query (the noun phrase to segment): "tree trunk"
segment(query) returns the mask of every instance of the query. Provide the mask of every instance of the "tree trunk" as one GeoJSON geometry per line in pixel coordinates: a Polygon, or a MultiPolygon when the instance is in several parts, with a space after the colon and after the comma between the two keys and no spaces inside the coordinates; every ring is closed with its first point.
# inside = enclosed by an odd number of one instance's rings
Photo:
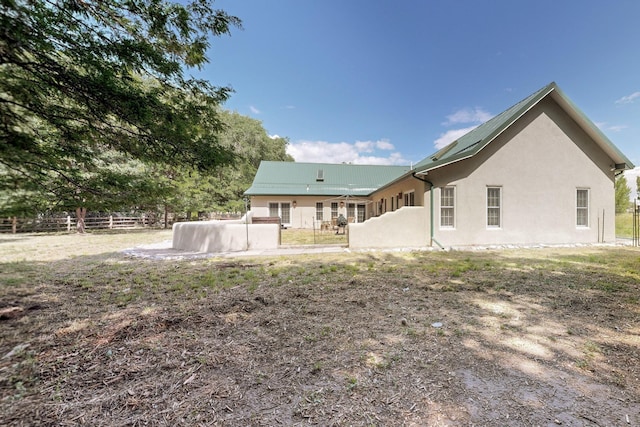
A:
{"type": "Polygon", "coordinates": [[[85,226],[86,208],[84,207],[77,207],[76,210],[76,214],[77,222],[76,229],[77,233],[79,233],[83,234],[85,231],[85,226]]]}
{"type": "Polygon", "coordinates": [[[168,207],[165,203],[164,208],[164,228],[167,229],[168,227],[168,207]]]}

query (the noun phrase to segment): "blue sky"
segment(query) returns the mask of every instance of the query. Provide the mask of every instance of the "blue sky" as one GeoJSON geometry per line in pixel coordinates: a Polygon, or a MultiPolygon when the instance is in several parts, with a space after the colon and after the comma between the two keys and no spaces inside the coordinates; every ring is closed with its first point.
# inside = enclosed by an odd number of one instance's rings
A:
{"type": "MultiPolygon", "coordinates": [[[[270,134],[290,138],[290,152],[297,161],[393,164],[414,164],[450,141],[553,81],[636,165],[640,165],[640,1],[548,0],[533,1],[475,0],[428,1],[424,0],[217,0],[215,6],[242,19],[244,30],[233,30],[232,36],[212,40],[209,64],[197,74],[217,85],[230,85],[236,91],[224,107],[260,120],[270,134]]],[[[635,176],[629,175],[631,187],[635,189],[635,176]]]]}

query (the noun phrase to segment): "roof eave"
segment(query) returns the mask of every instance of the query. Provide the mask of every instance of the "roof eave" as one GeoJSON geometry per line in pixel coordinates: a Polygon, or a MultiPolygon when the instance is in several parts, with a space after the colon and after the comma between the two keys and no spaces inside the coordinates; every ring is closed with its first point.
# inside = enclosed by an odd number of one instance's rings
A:
{"type": "Polygon", "coordinates": [[[635,167],[633,164],[589,118],[567,97],[566,97],[558,87],[553,98],[563,109],[580,127],[591,139],[595,141],[598,145],[614,162],[613,169],[618,170],[629,170],[635,167]]]}
{"type": "Polygon", "coordinates": [[[467,155],[458,158],[454,157],[443,163],[434,162],[432,166],[426,167],[415,173],[418,174],[426,174],[430,171],[470,158],[477,154],[513,124],[545,98],[550,95],[563,109],[598,145],[615,163],[612,168],[616,170],[629,170],[635,167],[631,161],[608,139],[597,126],[586,117],[581,111],[559,88],[554,81],[524,105],[511,116],[509,120],[504,123],[493,132],[483,139],[476,149],[467,155]]]}
{"type": "Polygon", "coordinates": [[[442,163],[434,165],[415,173],[420,174],[425,174],[431,170],[450,165],[450,164],[470,158],[481,152],[484,148],[535,106],[543,99],[553,91],[558,89],[556,83],[553,82],[544,88],[534,97],[517,110],[500,126],[480,141],[475,149],[469,152],[469,154],[458,157],[453,157],[442,163]]]}

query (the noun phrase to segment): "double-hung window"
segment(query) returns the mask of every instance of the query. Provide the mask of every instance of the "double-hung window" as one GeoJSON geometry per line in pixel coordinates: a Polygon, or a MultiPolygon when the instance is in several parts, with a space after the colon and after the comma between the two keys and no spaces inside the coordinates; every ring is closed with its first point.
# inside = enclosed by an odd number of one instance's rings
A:
{"type": "Polygon", "coordinates": [[[576,196],[576,227],[589,227],[589,189],[577,189],[576,196]]]}
{"type": "Polygon", "coordinates": [[[323,221],[323,202],[316,202],[316,220],[321,221],[323,221]]]}
{"type": "Polygon", "coordinates": [[[440,228],[455,228],[455,187],[451,186],[447,187],[442,187],[440,193],[440,228]]]}
{"type": "Polygon", "coordinates": [[[331,202],[331,218],[333,219],[338,217],[338,203],[336,202],[331,202]]]}
{"type": "Polygon", "coordinates": [[[501,228],[501,205],[502,201],[501,192],[502,187],[487,187],[487,228],[501,228]]]}

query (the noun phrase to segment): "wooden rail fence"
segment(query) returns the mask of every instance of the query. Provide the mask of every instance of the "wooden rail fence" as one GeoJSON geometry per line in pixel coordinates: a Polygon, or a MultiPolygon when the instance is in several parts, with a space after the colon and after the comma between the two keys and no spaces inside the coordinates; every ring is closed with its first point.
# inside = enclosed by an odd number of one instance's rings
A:
{"type": "MultiPolygon", "coordinates": [[[[65,231],[69,232],[76,229],[76,218],[71,216],[60,216],[58,217],[18,218],[17,217],[0,219],[0,233],[37,232],[65,231]]],[[[116,216],[111,215],[100,217],[89,217],[85,218],[85,230],[98,229],[130,229],[150,226],[149,219],[145,216],[116,216]]]]}

